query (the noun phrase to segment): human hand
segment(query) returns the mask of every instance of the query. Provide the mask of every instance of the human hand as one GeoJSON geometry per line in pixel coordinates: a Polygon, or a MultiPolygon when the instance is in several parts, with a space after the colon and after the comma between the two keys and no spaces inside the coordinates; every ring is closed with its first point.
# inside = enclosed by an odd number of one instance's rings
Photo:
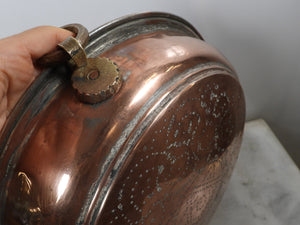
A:
{"type": "Polygon", "coordinates": [[[72,35],[70,31],[56,27],[46,26],[41,26],[10,37],[6,38],[0,40],[0,132],[10,112],[26,89],[40,72],[38,68],[35,67],[34,62],[43,55],[55,49],[57,45],[68,37],[72,35]]]}

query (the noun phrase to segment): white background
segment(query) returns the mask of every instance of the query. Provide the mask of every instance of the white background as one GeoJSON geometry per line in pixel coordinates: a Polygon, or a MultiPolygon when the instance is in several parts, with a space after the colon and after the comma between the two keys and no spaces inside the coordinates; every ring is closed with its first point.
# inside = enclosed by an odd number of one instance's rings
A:
{"type": "Polygon", "coordinates": [[[266,120],[295,160],[300,164],[300,115],[300,0],[146,0],[116,0],[112,1],[90,0],[59,0],[38,1],[28,0],[24,1],[10,0],[1,0],[0,17],[0,38],[14,34],[35,26],[44,25],[60,26],[70,23],[81,23],[91,30],[115,18],[129,14],[148,11],[160,11],[169,12],[180,16],[192,23],[209,43],[215,46],[231,61],[238,73],[245,92],[247,104],[247,119],[262,118],[266,120]]]}

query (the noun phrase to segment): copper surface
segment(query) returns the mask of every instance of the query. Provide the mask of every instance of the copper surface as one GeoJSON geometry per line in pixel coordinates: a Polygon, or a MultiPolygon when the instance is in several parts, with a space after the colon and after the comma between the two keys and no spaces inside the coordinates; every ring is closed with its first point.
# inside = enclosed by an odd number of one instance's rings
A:
{"type": "Polygon", "coordinates": [[[61,75],[68,75],[68,71],[63,67],[46,71],[35,81],[14,110],[1,136],[0,143],[1,154],[0,161],[0,223],[6,225],[54,225],[87,224],[91,225],[110,224],[158,224],[179,225],[206,224],[222,196],[238,155],[245,119],[245,104],[242,89],[231,65],[219,52],[200,39],[194,29],[180,19],[166,14],[146,14],[131,18],[123,19],[107,25],[93,32],[87,50],[90,56],[107,57],[118,64],[123,80],[123,84],[119,92],[111,98],[99,104],[91,105],[79,102],[73,92],[70,82],[61,75]],[[107,40],[112,31],[119,33],[120,26],[126,35],[117,38],[113,43],[107,40]]]}

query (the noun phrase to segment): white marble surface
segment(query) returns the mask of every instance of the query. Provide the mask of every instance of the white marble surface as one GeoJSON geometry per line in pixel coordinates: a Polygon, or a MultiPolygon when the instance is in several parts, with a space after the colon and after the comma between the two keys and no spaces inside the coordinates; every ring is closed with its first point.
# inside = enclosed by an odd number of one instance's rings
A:
{"type": "Polygon", "coordinates": [[[300,174],[299,170],[283,148],[266,123],[262,120],[255,120],[246,124],[243,142],[239,157],[231,179],[223,198],[209,225],[300,225],[300,174]]]}

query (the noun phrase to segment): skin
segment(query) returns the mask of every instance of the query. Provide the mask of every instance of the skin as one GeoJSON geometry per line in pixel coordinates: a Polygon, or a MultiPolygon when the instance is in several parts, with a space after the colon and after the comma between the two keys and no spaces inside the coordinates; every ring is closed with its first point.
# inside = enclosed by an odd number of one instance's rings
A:
{"type": "Polygon", "coordinates": [[[57,45],[68,37],[72,35],[72,32],[60,28],[48,26],[43,26],[34,28],[13,36],[6,38],[0,40],[0,131],[3,127],[9,114],[21,96],[33,80],[40,74],[40,70],[34,66],[34,61],[47,53],[55,49],[57,45]]]}

